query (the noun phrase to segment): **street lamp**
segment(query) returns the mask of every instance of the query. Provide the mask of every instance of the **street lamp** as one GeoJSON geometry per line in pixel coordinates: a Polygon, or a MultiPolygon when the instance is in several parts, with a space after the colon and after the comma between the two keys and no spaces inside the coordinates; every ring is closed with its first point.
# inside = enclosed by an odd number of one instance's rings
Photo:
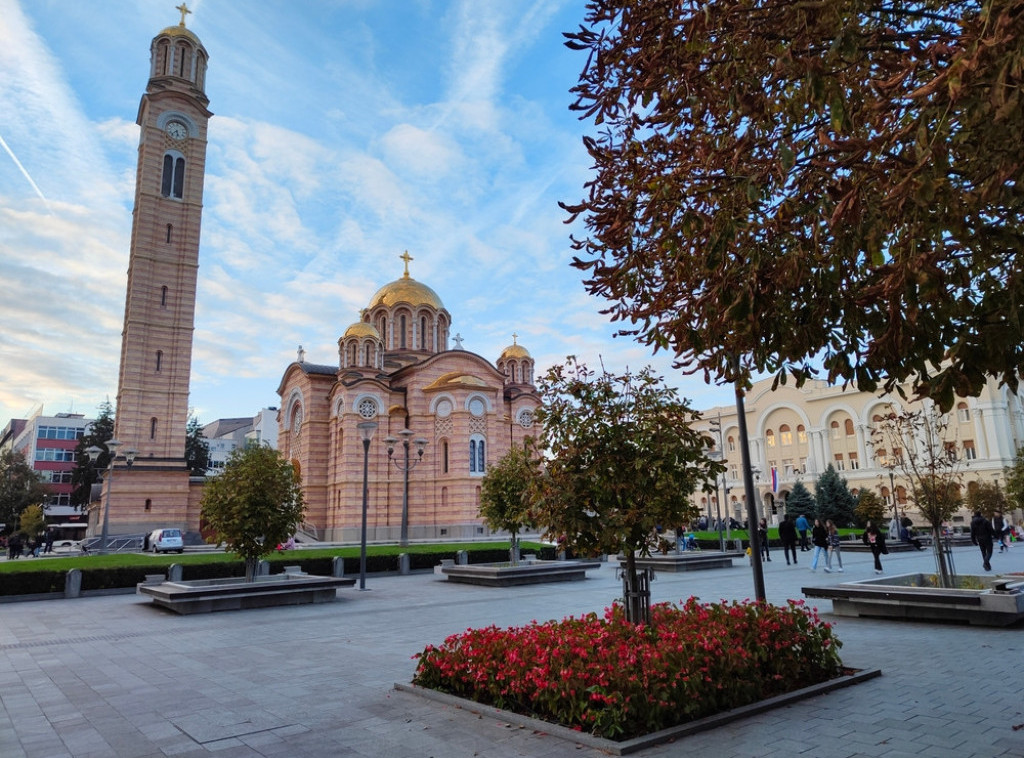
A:
{"type": "MultiPolygon", "coordinates": [[[[723,527],[721,515],[721,502],[718,498],[718,482],[716,477],[716,486],[715,493],[716,507],[717,529],[719,535],[720,551],[725,552],[725,539],[723,535],[723,527]]],[[[721,414],[719,413],[717,419],[713,419],[709,422],[718,435],[719,441],[719,458],[725,463],[725,452],[722,427],[721,422],[721,414]]],[[[723,489],[727,498],[726,474],[723,472],[722,477],[723,489]]]]}
{"type": "Polygon", "coordinates": [[[361,536],[360,559],[360,576],[359,587],[360,591],[365,591],[366,562],[367,520],[368,498],[368,454],[371,441],[378,426],[377,421],[365,421],[357,424],[358,433],[363,444],[364,456],[362,506],[361,536]]]}
{"type": "Polygon", "coordinates": [[[399,440],[394,437],[385,438],[389,460],[404,474],[400,542],[400,546],[406,546],[408,542],[408,505],[409,471],[421,461],[428,441],[422,437],[412,440],[416,447],[418,457],[414,460],[410,460],[410,439],[414,433],[411,429],[404,429],[397,433],[402,437],[401,443],[404,448],[404,463],[394,459],[393,454],[395,446],[399,440]]]}
{"type": "MultiPolygon", "coordinates": [[[[110,477],[107,487],[101,533],[100,554],[107,554],[108,550],[109,522],[109,516],[110,500],[114,474],[114,466],[117,455],[117,450],[121,444],[118,440],[110,439],[104,443],[111,456],[108,467],[110,477]]],[[[84,450],[94,464],[104,449],[94,445],[84,450]]],[[[129,448],[124,454],[128,470],[133,464],[138,451],[129,448]]]]}
{"type": "Polygon", "coordinates": [[[898,499],[894,484],[894,473],[891,467],[889,471],[890,485],[890,490],[892,498],[894,513],[894,518],[896,519],[898,526],[902,526],[899,522],[898,503],[898,499]]]}

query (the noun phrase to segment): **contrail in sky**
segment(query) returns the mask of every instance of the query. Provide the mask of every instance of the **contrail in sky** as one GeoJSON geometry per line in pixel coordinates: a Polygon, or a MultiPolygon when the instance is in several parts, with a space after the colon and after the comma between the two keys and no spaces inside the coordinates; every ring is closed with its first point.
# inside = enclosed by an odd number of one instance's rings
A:
{"type": "Polygon", "coordinates": [[[3,138],[4,137],[0,136],[0,144],[10,157],[21,173],[31,186],[40,199],[45,203],[49,211],[48,200],[22,164],[3,138]]]}

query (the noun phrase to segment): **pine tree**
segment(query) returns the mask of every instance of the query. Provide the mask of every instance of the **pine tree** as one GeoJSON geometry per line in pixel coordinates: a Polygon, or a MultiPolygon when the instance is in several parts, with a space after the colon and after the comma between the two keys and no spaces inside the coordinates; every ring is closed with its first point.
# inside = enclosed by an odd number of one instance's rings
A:
{"type": "Polygon", "coordinates": [[[72,472],[72,484],[74,488],[71,495],[71,504],[81,509],[90,503],[92,485],[100,480],[102,471],[107,469],[111,456],[104,444],[114,436],[114,411],[109,401],[105,401],[98,408],[99,412],[95,421],[88,427],[88,431],[79,441],[75,451],[76,464],[72,472]],[[89,447],[98,447],[102,451],[95,462],[91,461],[86,451],[89,447]]]}
{"type": "Polygon", "coordinates": [[[786,513],[795,520],[796,516],[803,515],[812,517],[816,510],[816,504],[814,496],[810,493],[804,484],[798,480],[794,485],[789,495],[786,500],[786,513]]]}
{"type": "Polygon", "coordinates": [[[190,415],[186,429],[185,453],[186,463],[192,476],[205,476],[209,465],[209,444],[204,435],[197,416],[190,415]]]}
{"type": "Polygon", "coordinates": [[[815,498],[817,507],[817,517],[823,521],[831,519],[837,527],[851,525],[854,521],[855,499],[849,490],[845,479],[839,476],[831,463],[819,478],[816,484],[815,498]]]}

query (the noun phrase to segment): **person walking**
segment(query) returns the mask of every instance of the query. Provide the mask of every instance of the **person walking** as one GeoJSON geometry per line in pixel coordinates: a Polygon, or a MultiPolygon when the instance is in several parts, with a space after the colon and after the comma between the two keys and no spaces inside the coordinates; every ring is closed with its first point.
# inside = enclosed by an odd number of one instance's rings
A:
{"type": "Polygon", "coordinates": [[[1007,524],[1001,511],[996,511],[993,516],[992,521],[993,540],[999,544],[999,552],[1001,553],[1009,549],[1008,543],[1004,538],[1008,533],[1007,524]]]}
{"type": "Polygon", "coordinates": [[[769,562],[771,561],[769,552],[767,520],[763,517],[758,524],[758,536],[760,544],[760,552],[763,560],[769,562]]]}
{"type": "Polygon", "coordinates": [[[786,559],[787,565],[790,565],[790,552],[792,552],[792,565],[797,564],[796,547],[798,537],[796,527],[788,514],[784,514],[778,529],[780,541],[781,541],[786,559]]]}
{"type": "Polygon", "coordinates": [[[862,538],[863,543],[869,547],[872,553],[874,560],[874,570],[876,574],[882,574],[883,571],[879,555],[888,553],[885,543],[885,536],[872,521],[868,521],[864,532],[862,538]]]}
{"type": "MultiPolygon", "coordinates": [[[[827,564],[828,538],[828,533],[820,519],[815,519],[812,531],[811,542],[814,550],[810,568],[812,572],[816,571],[820,558],[824,556],[827,564]]],[[[826,565],[825,572],[830,573],[831,569],[826,565]]]]}
{"type": "Polygon", "coordinates": [[[844,572],[841,555],[841,538],[836,527],[831,520],[826,520],[826,530],[828,534],[828,551],[826,557],[826,571],[834,570],[840,573],[844,572]],[[838,565],[833,567],[833,561],[838,565]]]}
{"type": "Polygon", "coordinates": [[[986,571],[991,571],[991,559],[993,552],[993,528],[991,522],[983,516],[980,511],[976,511],[971,523],[971,535],[972,543],[980,547],[983,563],[983,569],[986,571]]]}
{"type": "Polygon", "coordinates": [[[805,515],[801,514],[797,517],[795,525],[800,537],[800,548],[802,552],[809,550],[807,535],[809,528],[809,524],[805,515]]]}

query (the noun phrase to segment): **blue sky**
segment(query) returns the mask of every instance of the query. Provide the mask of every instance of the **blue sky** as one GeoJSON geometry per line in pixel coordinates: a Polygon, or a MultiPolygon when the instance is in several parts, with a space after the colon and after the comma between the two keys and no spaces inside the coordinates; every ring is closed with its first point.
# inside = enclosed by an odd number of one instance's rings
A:
{"type": "MultiPolygon", "coordinates": [[[[562,45],[562,32],[577,28],[584,15],[584,0],[245,0],[200,0],[186,21],[210,53],[207,89],[211,108],[190,403],[203,423],[222,417],[245,416],[277,403],[276,386],[300,343],[312,363],[337,363],[337,340],[379,287],[402,276],[402,251],[412,254],[411,275],[439,293],[466,348],[494,362],[514,333],[536,359],[538,373],[572,354],[617,371],[652,364],[697,407],[731,403],[732,392],[671,369],[669,360],[621,337],[600,312],[603,302],[586,294],[578,271],[571,268],[570,232],[557,201],[579,201],[590,164],[580,141],[586,127],[569,111],[570,93],[585,60],[562,45]]],[[[44,405],[47,414],[73,410],[91,415],[102,400],[116,396],[138,133],[134,118],[149,75],[149,42],[162,28],[178,23],[177,0],[0,0],[0,425],[44,405]]]]}

